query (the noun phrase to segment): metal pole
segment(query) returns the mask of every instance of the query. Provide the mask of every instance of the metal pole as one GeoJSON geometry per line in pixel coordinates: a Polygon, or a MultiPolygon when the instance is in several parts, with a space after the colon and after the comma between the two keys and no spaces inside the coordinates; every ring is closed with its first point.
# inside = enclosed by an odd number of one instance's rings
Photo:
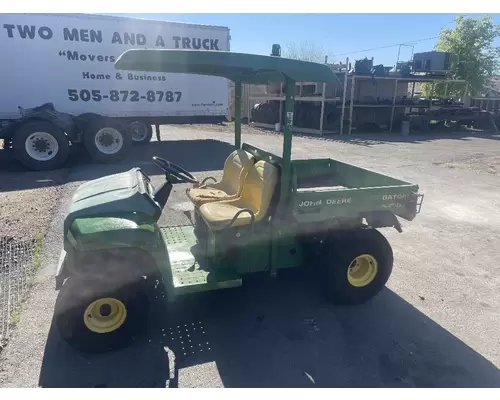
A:
{"type": "Polygon", "coordinates": [[[283,102],[282,98],[283,94],[283,83],[280,83],[279,104],[280,104],[279,111],[279,118],[280,130],[283,130],[283,102]]]}
{"type": "Polygon", "coordinates": [[[235,82],[235,148],[237,149],[241,148],[241,105],[242,89],[242,85],[240,81],[235,82]]]}
{"type": "Polygon", "coordinates": [[[396,78],[395,83],[394,92],[392,108],[391,114],[390,125],[389,131],[392,132],[393,125],[393,121],[395,110],[395,106],[397,91],[398,85],[398,81],[396,78]]]}
{"type": "Polygon", "coordinates": [[[448,96],[447,95],[448,89],[448,84],[446,81],[445,86],[444,93],[444,97],[448,96]]]}
{"type": "Polygon", "coordinates": [[[395,68],[397,68],[397,64],[399,61],[400,54],[400,50],[402,45],[400,44],[398,48],[398,52],[396,64],[395,68]]]}
{"type": "Polygon", "coordinates": [[[321,104],[320,123],[320,136],[323,136],[324,118],[325,101],[326,83],[323,83],[323,86],[322,91],[323,89],[321,104]]]}
{"type": "MultiPolygon", "coordinates": [[[[416,83],[417,82],[413,81],[412,85],[411,100],[413,104],[413,100],[415,88],[416,83]]],[[[410,114],[412,112],[412,108],[410,104],[409,109],[410,114]]],[[[406,113],[406,108],[405,111],[406,113]]]]}
{"type": "Polygon", "coordinates": [[[251,114],[250,98],[250,94],[251,88],[249,84],[246,85],[246,96],[245,96],[247,104],[247,122],[248,126],[250,124],[251,114]]]}
{"type": "Polygon", "coordinates": [[[344,123],[345,109],[345,105],[347,93],[348,72],[348,68],[349,58],[346,58],[346,68],[344,76],[344,81],[342,99],[341,115],[340,128],[340,134],[343,135],[344,131],[344,123]]]}
{"type": "Polygon", "coordinates": [[[355,85],[355,76],[353,75],[351,79],[351,86],[350,101],[349,120],[349,128],[348,135],[351,135],[352,129],[353,108],[354,91],[355,85]]]}

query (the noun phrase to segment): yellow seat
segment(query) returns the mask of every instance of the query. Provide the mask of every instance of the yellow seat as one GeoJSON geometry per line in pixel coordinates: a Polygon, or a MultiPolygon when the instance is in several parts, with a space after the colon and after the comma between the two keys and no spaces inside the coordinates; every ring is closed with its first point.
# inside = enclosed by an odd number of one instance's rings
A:
{"type": "MultiPolygon", "coordinates": [[[[207,203],[202,205],[199,209],[199,213],[210,228],[214,231],[220,230],[226,228],[236,215],[242,210],[247,209],[251,210],[255,217],[255,222],[262,220],[267,214],[278,180],[278,171],[276,167],[269,163],[264,161],[259,161],[251,166],[245,178],[241,195],[237,199],[226,201],[207,203]]],[[[250,213],[246,212],[242,212],[237,217],[231,227],[247,225],[253,221],[250,213]]]]}
{"type": "Polygon", "coordinates": [[[240,196],[243,185],[243,180],[248,170],[255,160],[254,156],[242,149],[238,149],[231,153],[225,162],[224,167],[222,180],[218,182],[210,184],[206,184],[199,187],[188,188],[186,192],[189,199],[197,206],[210,202],[216,201],[236,199],[240,196]]]}

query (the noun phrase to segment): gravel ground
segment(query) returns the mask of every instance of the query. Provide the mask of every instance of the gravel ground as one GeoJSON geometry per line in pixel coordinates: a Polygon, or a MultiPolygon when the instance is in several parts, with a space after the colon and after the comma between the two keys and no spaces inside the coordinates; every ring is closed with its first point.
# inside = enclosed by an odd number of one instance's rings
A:
{"type": "Polygon", "coordinates": [[[455,160],[436,165],[441,165],[445,167],[452,168],[467,169],[481,173],[488,173],[494,175],[500,175],[500,156],[486,156],[483,154],[478,154],[477,156],[463,159],[461,160],[455,160]]]}
{"type": "MultiPolygon", "coordinates": [[[[323,302],[311,277],[298,272],[277,281],[251,281],[240,289],[195,296],[181,303],[178,313],[168,319],[159,311],[144,341],[127,350],[97,357],[83,357],[72,351],[59,338],[52,325],[52,313],[56,297],[53,276],[61,245],[61,229],[65,208],[74,190],[81,182],[137,165],[153,176],[156,185],[162,178],[150,161],[152,155],[159,155],[178,163],[199,176],[220,175],[224,157],[230,150],[231,128],[214,126],[193,127],[187,126],[162,129],[163,140],[138,149],[132,159],[112,167],[81,163],[56,173],[47,174],[48,180],[41,189],[36,174],[25,173],[23,188],[9,193],[9,202],[20,194],[38,193],[25,201],[37,204],[36,216],[46,219],[24,225],[48,227],[38,281],[25,304],[14,337],[0,356],[0,387],[93,387],[164,387],[175,355],[177,371],[176,385],[182,387],[431,387],[500,386],[500,280],[497,269],[495,244],[500,242],[500,204],[498,176],[499,137],[492,135],[467,135],[388,137],[384,135],[362,136],[350,140],[295,137],[293,153],[294,158],[330,157],[349,162],[419,184],[425,196],[422,212],[413,222],[403,222],[403,234],[387,229],[382,230],[394,247],[395,267],[387,289],[368,304],[355,308],[333,307],[323,302]],[[181,326],[191,332],[193,347],[202,350],[183,358],[175,337],[181,326]]],[[[182,211],[188,209],[183,187],[178,187],[160,221],[165,224],[185,223],[186,218],[182,211]]],[[[279,154],[281,147],[279,135],[245,127],[243,140],[279,154]]],[[[18,175],[13,175],[12,191],[20,185],[18,175]]],[[[28,228],[17,228],[16,234],[23,235],[28,228]]],[[[25,209],[18,205],[12,209],[25,209]]]]}
{"type": "Polygon", "coordinates": [[[0,307],[0,352],[9,337],[9,320],[16,311],[8,312],[8,302],[11,307],[17,305],[18,300],[27,291],[31,278],[35,272],[33,268],[33,258],[37,241],[42,240],[47,231],[64,188],[59,185],[65,181],[66,169],[55,172],[25,172],[15,163],[10,163],[2,157],[4,153],[0,152],[0,253],[0,307]]]}
{"type": "Polygon", "coordinates": [[[12,237],[18,239],[35,239],[38,234],[45,234],[47,227],[50,223],[56,205],[62,193],[63,188],[59,186],[59,182],[63,181],[62,172],[58,172],[59,177],[49,177],[53,173],[44,173],[8,172],[0,171],[0,179],[2,191],[0,194],[0,226],[1,228],[0,235],[12,237]]]}

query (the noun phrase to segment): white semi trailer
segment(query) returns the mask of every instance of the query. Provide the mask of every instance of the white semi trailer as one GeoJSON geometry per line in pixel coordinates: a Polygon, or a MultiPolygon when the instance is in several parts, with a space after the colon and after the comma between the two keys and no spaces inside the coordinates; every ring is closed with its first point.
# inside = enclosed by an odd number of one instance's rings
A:
{"type": "Polygon", "coordinates": [[[216,77],[155,73],[116,71],[113,64],[116,58],[127,49],[136,48],[163,49],[167,48],[202,49],[213,51],[230,51],[230,36],[228,27],[199,25],[132,18],[84,14],[0,14],[0,46],[2,53],[0,80],[0,139],[4,140],[3,148],[9,150],[27,167],[38,170],[59,168],[69,156],[72,148],[82,144],[95,160],[108,163],[120,160],[127,156],[133,144],[148,143],[153,133],[152,126],[173,123],[223,120],[228,116],[229,84],[226,79],[216,77]]]}

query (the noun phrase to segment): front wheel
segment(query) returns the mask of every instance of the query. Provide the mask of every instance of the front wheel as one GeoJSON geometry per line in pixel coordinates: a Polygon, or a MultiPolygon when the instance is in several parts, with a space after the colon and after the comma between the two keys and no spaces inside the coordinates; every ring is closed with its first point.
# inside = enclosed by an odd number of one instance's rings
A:
{"type": "Polygon", "coordinates": [[[331,301],[338,304],[351,305],[362,304],[377,295],[384,287],[392,273],[393,263],[393,254],[391,246],[385,237],[378,231],[374,229],[366,229],[332,235],[325,245],[322,260],[324,271],[324,278],[323,282],[326,296],[331,301]]]}
{"type": "Polygon", "coordinates": [[[80,281],[75,278],[69,278],[64,284],[60,291],[56,304],[55,313],[55,319],[60,335],[71,346],[82,353],[101,353],[120,349],[129,346],[142,334],[146,331],[149,306],[147,292],[138,284],[134,287],[106,287],[99,281],[90,282],[80,281]]]}
{"type": "Polygon", "coordinates": [[[102,163],[114,163],[122,160],[127,157],[130,152],[132,143],[132,134],[126,127],[119,122],[104,118],[93,121],[85,131],[84,138],[84,144],[91,157],[96,161],[102,163]]]}

